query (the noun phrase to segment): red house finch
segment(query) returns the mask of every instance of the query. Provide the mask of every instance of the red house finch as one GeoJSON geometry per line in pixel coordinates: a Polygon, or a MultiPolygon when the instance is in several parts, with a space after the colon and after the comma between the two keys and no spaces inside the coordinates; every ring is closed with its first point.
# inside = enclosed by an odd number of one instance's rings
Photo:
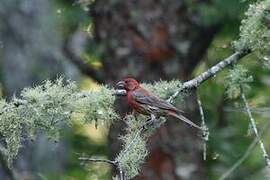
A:
{"type": "Polygon", "coordinates": [[[117,86],[126,90],[127,92],[127,99],[130,106],[137,112],[146,115],[150,115],[152,119],[155,116],[159,117],[160,116],[168,116],[166,115],[172,116],[185,122],[191,125],[192,126],[202,130],[202,128],[195,124],[191,121],[182,115],[183,111],[179,110],[167,101],[163,100],[146,90],[142,87],[140,85],[135,79],[131,78],[127,78],[117,83],[117,86]]]}

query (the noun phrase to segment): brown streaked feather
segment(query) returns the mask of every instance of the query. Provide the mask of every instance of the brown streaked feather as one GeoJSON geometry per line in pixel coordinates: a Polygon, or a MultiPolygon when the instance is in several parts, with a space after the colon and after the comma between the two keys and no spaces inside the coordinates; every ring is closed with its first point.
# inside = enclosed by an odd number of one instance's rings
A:
{"type": "Polygon", "coordinates": [[[134,100],[140,103],[145,104],[165,110],[176,112],[179,113],[184,111],[179,110],[173,106],[173,105],[166,101],[159,98],[158,97],[153,95],[149,93],[145,90],[143,88],[139,88],[132,92],[132,93],[134,100]]]}
{"type": "Polygon", "coordinates": [[[168,102],[148,93],[149,92],[142,88],[139,88],[132,92],[133,99],[141,105],[139,106],[144,106],[141,108],[145,110],[144,111],[150,114],[152,113],[159,112],[158,108],[165,111],[170,115],[178,119],[183,121],[188,124],[198,129],[202,130],[202,128],[197,125],[190,120],[186,118],[186,117],[182,115],[183,111],[178,110],[178,109],[168,102]]]}

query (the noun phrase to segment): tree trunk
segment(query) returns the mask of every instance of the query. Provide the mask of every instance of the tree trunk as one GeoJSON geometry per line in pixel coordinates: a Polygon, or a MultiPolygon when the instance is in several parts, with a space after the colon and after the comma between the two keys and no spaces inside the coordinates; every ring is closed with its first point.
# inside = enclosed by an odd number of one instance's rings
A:
{"type": "MultiPolygon", "coordinates": [[[[184,80],[188,78],[207,50],[214,36],[219,30],[222,25],[214,24],[207,26],[202,26],[194,19],[199,19],[195,13],[191,13],[190,8],[183,0],[158,1],[154,0],[120,1],[108,0],[98,0],[90,6],[90,15],[93,17],[95,30],[95,38],[94,43],[99,47],[96,49],[102,49],[102,71],[106,77],[105,82],[110,83],[114,83],[125,76],[130,75],[140,80],[146,81],[180,79],[184,80]]],[[[168,120],[149,140],[149,145],[150,153],[140,175],[137,179],[162,179],[166,180],[175,179],[206,179],[207,177],[202,162],[202,154],[200,145],[201,140],[198,136],[196,131],[180,122],[173,120],[168,120]]],[[[115,124],[111,129],[110,137],[111,147],[114,154],[119,152],[121,142],[117,141],[118,134],[123,132],[123,124],[115,124]]],[[[195,121],[199,118],[191,115],[197,111],[195,96],[190,94],[185,105],[185,110],[190,114],[189,117],[195,121]]],[[[122,112],[126,112],[126,105],[122,105],[122,112]]],[[[195,0],[194,3],[200,3],[195,0]]]]}

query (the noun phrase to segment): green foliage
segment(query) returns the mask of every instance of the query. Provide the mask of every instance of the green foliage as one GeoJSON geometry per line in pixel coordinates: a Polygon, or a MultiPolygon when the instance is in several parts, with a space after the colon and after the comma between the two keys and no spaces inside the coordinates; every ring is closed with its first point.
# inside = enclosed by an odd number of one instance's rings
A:
{"type": "Polygon", "coordinates": [[[229,98],[236,98],[240,96],[242,88],[245,91],[249,90],[250,88],[248,84],[249,83],[253,81],[253,77],[252,76],[248,74],[248,70],[244,68],[244,67],[240,65],[236,65],[234,68],[229,71],[227,76],[225,79],[225,81],[226,93],[229,98]]]}
{"type": "Polygon", "coordinates": [[[242,50],[251,49],[251,50],[256,52],[258,57],[264,60],[268,65],[270,62],[270,48],[269,44],[270,40],[270,0],[263,0],[265,1],[260,1],[251,5],[245,14],[246,18],[242,20],[242,24],[240,28],[240,39],[235,42],[234,43],[234,47],[238,50],[242,50]]]}

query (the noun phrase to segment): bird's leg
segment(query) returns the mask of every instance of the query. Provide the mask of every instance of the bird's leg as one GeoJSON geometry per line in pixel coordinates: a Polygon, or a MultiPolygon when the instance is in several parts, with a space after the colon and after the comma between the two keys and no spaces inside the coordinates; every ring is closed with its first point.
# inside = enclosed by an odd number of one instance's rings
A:
{"type": "Polygon", "coordinates": [[[134,117],[136,121],[138,121],[137,117],[138,115],[138,113],[134,110],[133,109],[132,114],[134,117]]]}
{"type": "Polygon", "coordinates": [[[154,122],[152,121],[156,120],[156,118],[154,114],[151,114],[151,121],[154,122]]]}
{"type": "Polygon", "coordinates": [[[151,118],[147,118],[145,122],[143,123],[141,127],[143,130],[147,130],[147,126],[151,120],[151,118]]]}
{"type": "Polygon", "coordinates": [[[149,120],[148,118],[144,125],[144,129],[146,129],[146,125],[147,126],[151,124],[155,121],[157,120],[154,114],[151,114],[149,120]]]}

